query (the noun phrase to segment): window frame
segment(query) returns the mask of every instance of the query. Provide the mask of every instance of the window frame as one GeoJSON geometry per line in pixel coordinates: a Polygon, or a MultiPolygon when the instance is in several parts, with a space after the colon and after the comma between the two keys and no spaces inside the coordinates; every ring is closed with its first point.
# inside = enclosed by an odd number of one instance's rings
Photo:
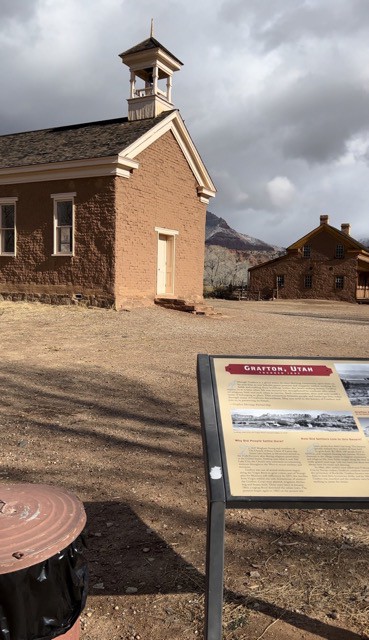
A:
{"type": "Polygon", "coordinates": [[[313,285],[313,278],[312,274],[305,274],[304,277],[304,288],[307,289],[312,289],[313,285]]]}
{"type": "Polygon", "coordinates": [[[70,257],[75,255],[75,242],[74,238],[75,232],[75,206],[74,199],[76,196],[76,192],[70,192],[66,193],[50,194],[53,201],[53,251],[52,256],[59,256],[70,257]],[[58,202],[71,202],[72,206],[72,225],[58,225],[58,202]],[[58,229],[63,228],[63,227],[71,229],[71,250],[67,252],[58,251],[58,229]]]}
{"type": "Polygon", "coordinates": [[[303,258],[310,258],[311,256],[311,245],[309,244],[304,244],[302,248],[302,252],[303,258]]]}
{"type": "Polygon", "coordinates": [[[17,235],[16,218],[17,208],[16,204],[18,200],[18,197],[1,197],[0,200],[0,256],[9,257],[15,257],[17,254],[17,235]],[[3,222],[2,220],[3,216],[2,211],[2,207],[8,205],[12,205],[14,208],[14,224],[12,228],[14,230],[14,251],[10,252],[3,251],[3,232],[7,230],[12,229],[9,227],[3,227],[3,222]]]}
{"type": "Polygon", "coordinates": [[[285,287],[285,275],[283,274],[278,274],[280,275],[276,275],[276,287],[277,289],[281,289],[285,287]]]}
{"type": "Polygon", "coordinates": [[[343,259],[345,256],[345,245],[343,244],[336,244],[335,251],[335,258],[338,259],[343,259]]]}
{"type": "Polygon", "coordinates": [[[345,276],[343,275],[336,275],[335,278],[335,289],[338,290],[342,290],[344,289],[345,281],[345,276]]]}

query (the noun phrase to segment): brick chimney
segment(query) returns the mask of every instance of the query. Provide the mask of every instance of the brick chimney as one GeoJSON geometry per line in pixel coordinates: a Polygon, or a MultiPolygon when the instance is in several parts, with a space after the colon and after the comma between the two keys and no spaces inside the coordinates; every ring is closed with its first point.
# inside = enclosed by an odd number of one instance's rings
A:
{"type": "Polygon", "coordinates": [[[327,215],[320,215],[320,225],[327,224],[329,224],[329,216],[327,215]]]}
{"type": "Polygon", "coordinates": [[[350,235],[351,226],[350,223],[342,223],[341,226],[341,231],[347,235],[350,235]]]}

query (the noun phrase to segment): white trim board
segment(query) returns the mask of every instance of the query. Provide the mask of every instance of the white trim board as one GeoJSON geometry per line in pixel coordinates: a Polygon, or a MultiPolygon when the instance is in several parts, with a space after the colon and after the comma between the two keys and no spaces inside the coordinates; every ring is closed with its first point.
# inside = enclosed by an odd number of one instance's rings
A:
{"type": "Polygon", "coordinates": [[[178,111],[171,112],[171,113],[133,143],[124,149],[117,155],[107,157],[58,162],[0,169],[0,185],[16,184],[88,177],[115,176],[129,178],[132,171],[139,168],[139,163],[135,158],[143,151],[169,131],[173,134],[198,184],[197,192],[201,202],[208,203],[210,197],[215,197],[216,189],[178,111]]]}

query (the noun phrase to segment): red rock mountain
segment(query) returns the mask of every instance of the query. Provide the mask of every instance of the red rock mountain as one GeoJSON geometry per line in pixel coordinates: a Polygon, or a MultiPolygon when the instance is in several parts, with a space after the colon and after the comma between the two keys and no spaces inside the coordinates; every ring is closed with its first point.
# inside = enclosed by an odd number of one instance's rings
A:
{"type": "Polygon", "coordinates": [[[211,289],[218,286],[222,287],[232,285],[237,286],[245,284],[248,280],[248,269],[253,266],[277,257],[285,251],[280,247],[270,245],[259,239],[238,232],[231,228],[225,220],[208,211],[206,216],[205,263],[204,284],[211,289]]]}

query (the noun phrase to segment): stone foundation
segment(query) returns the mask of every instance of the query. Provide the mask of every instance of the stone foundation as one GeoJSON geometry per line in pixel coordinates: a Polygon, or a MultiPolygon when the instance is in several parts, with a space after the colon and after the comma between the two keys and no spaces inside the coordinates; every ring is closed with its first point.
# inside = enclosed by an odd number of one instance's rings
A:
{"type": "Polygon", "coordinates": [[[114,298],[90,295],[81,295],[81,297],[72,295],[62,294],[30,293],[18,293],[0,292],[0,301],[27,302],[37,302],[45,304],[59,305],[63,305],[67,306],[72,305],[87,307],[104,308],[114,308],[114,298]]]}

